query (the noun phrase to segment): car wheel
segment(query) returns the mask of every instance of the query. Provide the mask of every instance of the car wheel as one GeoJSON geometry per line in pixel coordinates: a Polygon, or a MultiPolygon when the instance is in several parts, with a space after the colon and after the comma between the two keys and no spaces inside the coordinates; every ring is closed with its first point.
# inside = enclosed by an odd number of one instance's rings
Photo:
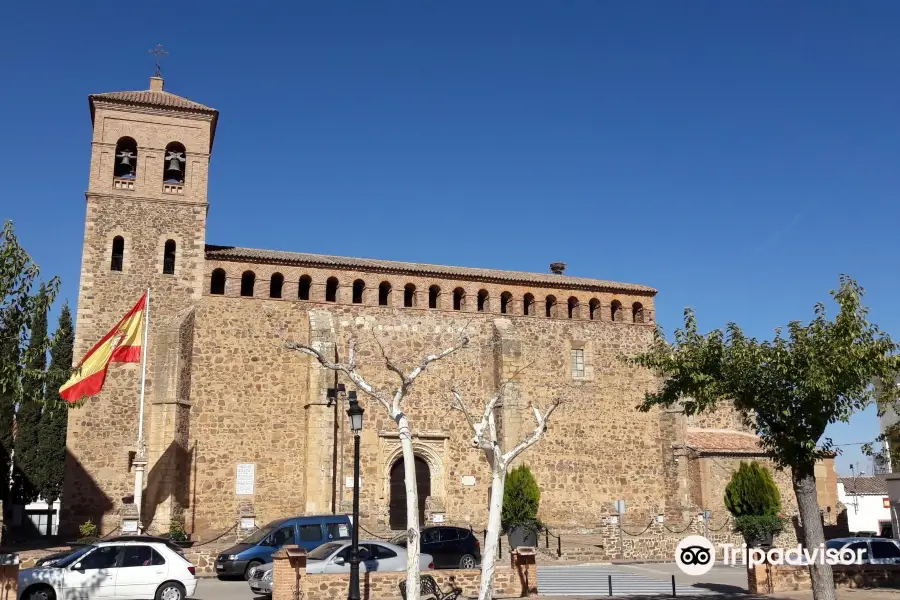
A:
{"type": "Polygon", "coordinates": [[[158,588],[156,595],[156,600],[185,600],[185,589],[180,583],[174,582],[166,582],[158,588]]]}
{"type": "Polygon", "coordinates": [[[56,596],[55,592],[51,587],[44,585],[40,586],[36,586],[29,589],[22,597],[23,600],[55,600],[56,596]]]}
{"type": "Polygon", "coordinates": [[[471,569],[475,568],[477,563],[473,555],[469,554],[464,554],[461,558],[459,562],[459,568],[464,569],[471,569]]]}
{"type": "Polygon", "coordinates": [[[244,575],[244,579],[249,581],[250,577],[250,573],[252,569],[259,566],[263,564],[261,561],[254,560],[249,562],[245,570],[244,575]]]}

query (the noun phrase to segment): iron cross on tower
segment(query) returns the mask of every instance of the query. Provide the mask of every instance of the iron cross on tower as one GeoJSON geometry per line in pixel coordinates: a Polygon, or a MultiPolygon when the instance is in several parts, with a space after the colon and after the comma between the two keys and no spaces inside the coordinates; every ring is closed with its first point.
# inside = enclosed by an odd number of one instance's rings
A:
{"type": "Polygon", "coordinates": [[[159,43],[155,48],[148,51],[151,54],[155,55],[155,62],[156,70],[155,77],[162,77],[161,72],[161,61],[163,57],[168,56],[169,52],[159,43]]]}

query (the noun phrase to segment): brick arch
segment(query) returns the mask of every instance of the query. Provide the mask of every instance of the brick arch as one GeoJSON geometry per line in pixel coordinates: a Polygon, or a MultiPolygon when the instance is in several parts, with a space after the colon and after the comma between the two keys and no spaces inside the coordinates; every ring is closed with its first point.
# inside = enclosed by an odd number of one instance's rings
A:
{"type": "MultiPolygon", "coordinates": [[[[429,502],[433,505],[442,505],[445,497],[445,471],[443,455],[429,442],[414,439],[412,443],[414,454],[425,461],[430,471],[431,493],[429,502]]],[[[386,455],[383,470],[383,497],[390,502],[391,470],[397,460],[402,460],[402,448],[398,439],[386,455]]],[[[443,447],[443,439],[439,444],[443,447]]],[[[429,507],[420,507],[420,511],[424,508],[429,507]]]]}

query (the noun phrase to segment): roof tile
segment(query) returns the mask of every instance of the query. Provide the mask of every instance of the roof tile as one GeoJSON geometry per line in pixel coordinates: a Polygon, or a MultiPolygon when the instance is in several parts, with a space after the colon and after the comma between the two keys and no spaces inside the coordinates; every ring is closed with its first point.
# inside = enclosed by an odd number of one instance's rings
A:
{"type": "Polygon", "coordinates": [[[758,437],[751,433],[728,430],[688,429],[685,435],[685,444],[697,450],[712,452],[723,452],[743,454],[760,454],[764,452],[758,437]]]}
{"type": "Polygon", "coordinates": [[[216,109],[201,104],[188,99],[165,91],[142,90],[140,91],[125,91],[94,94],[89,96],[92,104],[96,100],[179,109],[210,113],[219,113],[216,109]]]}
{"type": "Polygon", "coordinates": [[[843,484],[845,493],[851,495],[874,495],[884,496],[888,494],[885,477],[874,476],[839,477],[838,482],[843,484]]]}

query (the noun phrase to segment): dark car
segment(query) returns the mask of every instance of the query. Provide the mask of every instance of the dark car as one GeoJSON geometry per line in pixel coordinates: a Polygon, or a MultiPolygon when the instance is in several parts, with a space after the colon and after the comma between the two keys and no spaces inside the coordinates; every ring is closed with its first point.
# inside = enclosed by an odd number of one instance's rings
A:
{"type": "MultiPolygon", "coordinates": [[[[461,568],[468,569],[475,568],[481,561],[480,543],[471,529],[448,526],[429,526],[421,529],[420,551],[431,555],[436,569],[447,568],[461,568]]],[[[405,547],[407,542],[405,533],[391,539],[392,543],[405,547]]]]}
{"type": "MultiPolygon", "coordinates": [[[[123,535],[110,538],[106,538],[101,541],[110,542],[126,542],[130,541],[145,542],[149,541],[162,543],[175,552],[183,556],[184,552],[182,548],[166,538],[152,536],[130,535],[123,535]]],[[[59,560],[68,556],[82,546],[44,556],[35,563],[35,567],[48,566],[52,566],[59,560]]]]}

